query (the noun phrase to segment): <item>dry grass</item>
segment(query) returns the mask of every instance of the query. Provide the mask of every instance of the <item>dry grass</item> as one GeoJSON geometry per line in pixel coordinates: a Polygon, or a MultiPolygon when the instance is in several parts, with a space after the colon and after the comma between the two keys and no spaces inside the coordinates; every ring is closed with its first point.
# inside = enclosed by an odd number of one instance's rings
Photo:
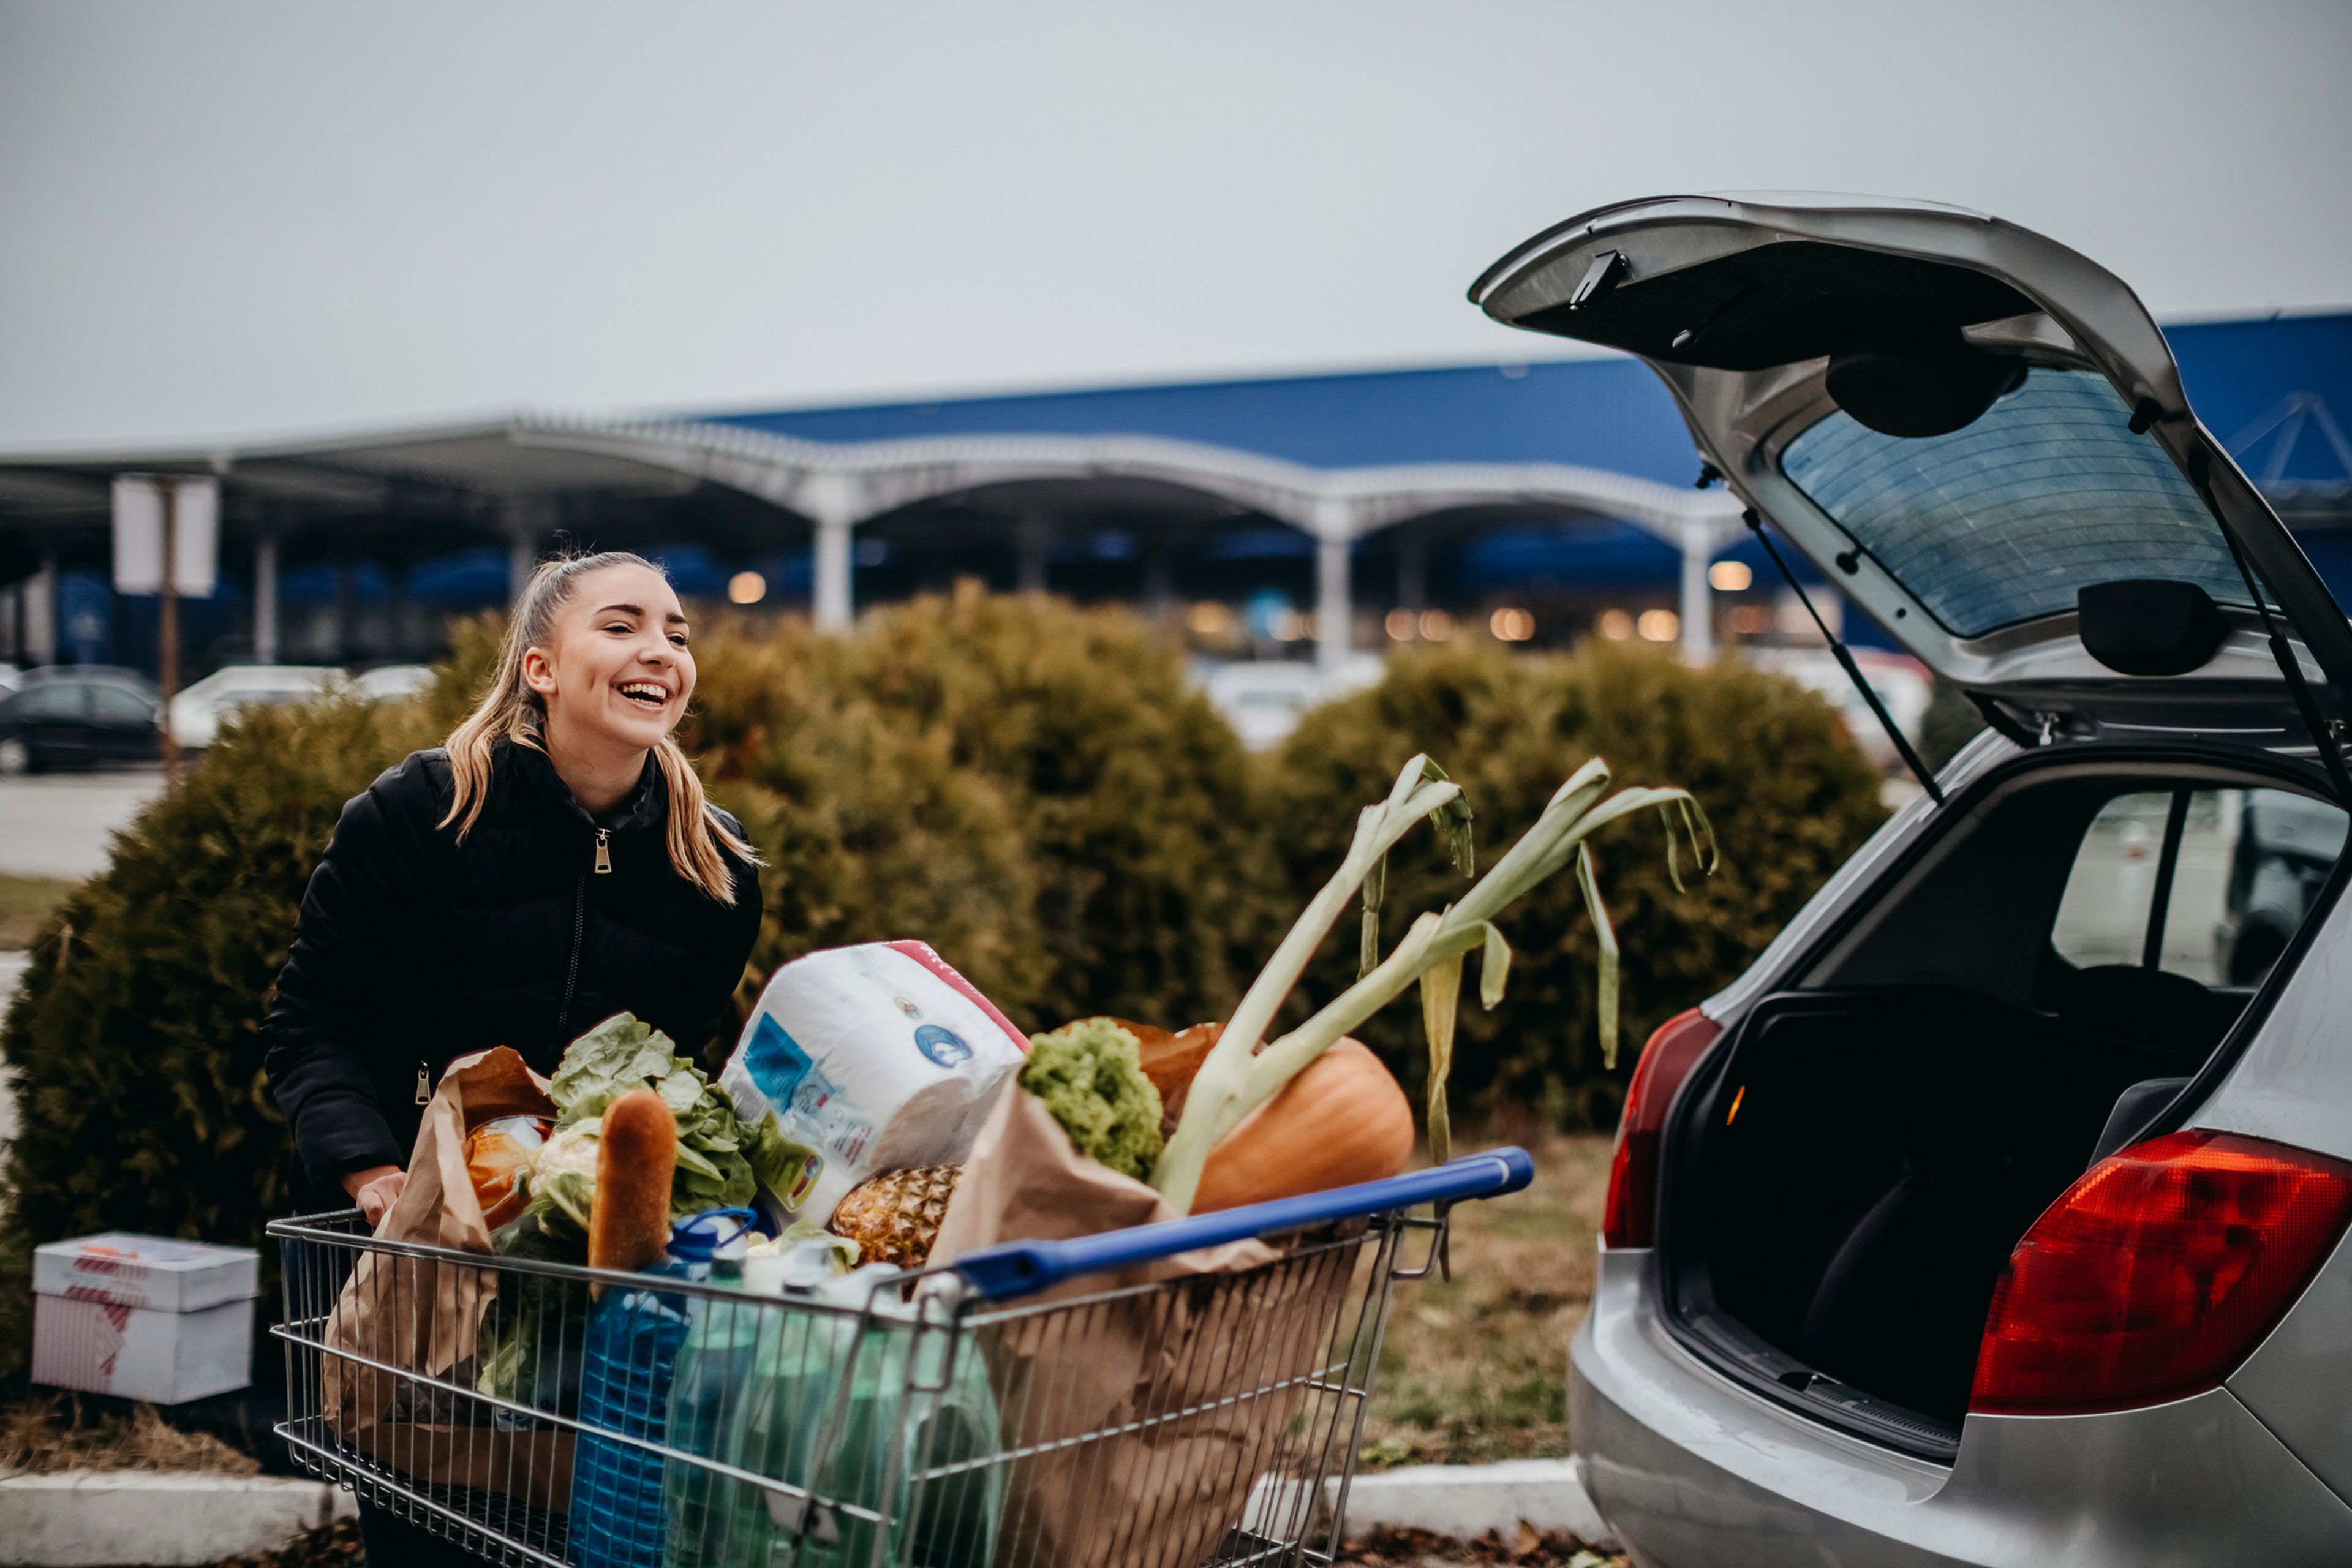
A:
{"type": "Polygon", "coordinates": [[[42,919],[76,884],[69,879],[0,873],[0,951],[29,947],[42,919]]]}
{"type": "Polygon", "coordinates": [[[128,1417],[88,1412],[77,1397],[68,1394],[28,1399],[0,1408],[0,1473],[47,1473],[78,1469],[134,1469],[253,1475],[260,1468],[255,1458],[208,1435],[184,1433],[165,1425],[152,1405],[138,1405],[128,1417]]]}
{"type": "Polygon", "coordinates": [[[1571,1537],[1538,1534],[1522,1521],[1513,1538],[1507,1541],[1493,1531],[1474,1542],[1453,1541],[1414,1530],[1381,1530],[1359,1542],[1351,1542],[1338,1561],[1345,1568],[1471,1568],[1475,1565],[1510,1564],[1522,1568],[1624,1568],[1627,1558],[1593,1552],[1571,1537]]]}
{"type": "Polygon", "coordinates": [[[364,1552],[355,1521],[345,1520],[326,1530],[311,1532],[296,1540],[281,1551],[255,1556],[226,1559],[213,1568],[365,1568],[364,1552]]]}
{"type": "Polygon", "coordinates": [[[1529,1189],[1506,1198],[1465,1205],[1453,1214],[1452,1281],[1436,1279],[1397,1288],[1360,1462],[1367,1470],[1415,1463],[1467,1463],[1568,1453],[1565,1387],[1568,1341],[1591,1299],[1596,1236],[1612,1142],[1607,1134],[1529,1136],[1457,1137],[1457,1149],[1519,1141],[1534,1157],[1538,1175],[1529,1189]]]}

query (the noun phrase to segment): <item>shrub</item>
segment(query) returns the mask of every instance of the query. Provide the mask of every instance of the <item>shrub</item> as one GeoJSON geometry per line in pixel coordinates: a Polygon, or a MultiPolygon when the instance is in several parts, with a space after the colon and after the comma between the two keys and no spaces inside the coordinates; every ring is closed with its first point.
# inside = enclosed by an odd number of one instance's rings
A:
{"type": "MultiPolygon", "coordinates": [[[[1619,784],[1680,784],[1692,790],[1716,824],[1725,863],[1713,878],[1694,879],[1685,855],[1685,894],[1673,891],[1657,817],[1628,818],[1593,841],[1601,883],[1622,950],[1622,1052],[1615,1077],[1601,1074],[1594,1029],[1594,943],[1570,875],[1559,876],[1501,917],[1516,952],[1507,1000],[1491,1014],[1477,1008],[1467,979],[1453,1069],[1457,1105],[1537,1105],[1554,1123],[1603,1125],[1613,1116],[1622,1079],[1648,1030],[1732,978],[1882,818],[1875,777],[1827,703],[1790,683],[1729,662],[1693,670],[1666,655],[1597,643],[1575,657],[1517,655],[1491,644],[1396,657],[1378,686],[1311,712],[1270,761],[1265,787],[1286,885],[1300,900],[1340,861],[1359,808],[1382,793],[1405,757],[1423,750],[1461,781],[1475,813],[1480,864],[1489,864],[1528,826],[1566,775],[1592,754],[1607,759],[1619,784]]],[[[1391,855],[1382,913],[1383,951],[1419,911],[1438,909],[1465,887],[1431,835],[1409,838],[1391,855]]],[[[1417,1008],[1400,1002],[1367,1025],[1363,1036],[1411,1084],[1419,1085],[1425,1061],[1417,1008]]],[[[1351,920],[1310,968],[1306,989],[1326,998],[1353,979],[1357,943],[1351,920]]]]}
{"type": "MultiPolygon", "coordinates": [[[[763,883],[772,914],[745,984],[750,995],[776,964],[818,946],[907,935],[928,939],[1017,1022],[1037,1030],[1100,1013],[1176,1026],[1223,1015],[1254,968],[1274,900],[1255,812],[1249,760],[1231,729],[1186,681],[1181,658],[1131,611],[1079,607],[1042,595],[992,595],[970,585],[869,611],[847,637],[818,637],[804,620],[721,621],[697,636],[698,691],[681,735],[721,803],[740,812],[772,863],[763,883]]],[[[487,669],[497,622],[486,617],[460,628],[443,690],[472,691],[464,666],[487,669]]]]}
{"type": "MultiPolygon", "coordinates": [[[[1244,755],[1228,729],[1183,683],[1181,662],[1129,615],[962,593],[877,613],[850,638],[818,638],[801,622],[719,626],[698,647],[700,689],[682,740],[762,853],[766,919],[737,1002],[746,1008],[773,967],[816,947],[909,935],[931,942],[1018,1021],[1041,1027],[1095,1011],[1190,1022],[1231,1005],[1244,931],[1266,908],[1244,755]]],[[[375,705],[342,700],[247,713],[121,837],[107,871],[70,892],[39,928],[29,974],[0,1027],[0,1052],[16,1075],[22,1128],[8,1152],[0,1245],[0,1311],[18,1310],[31,1245],[109,1226],[251,1245],[291,1201],[288,1140],[263,1076],[257,1028],[294,929],[303,889],[345,801],[410,749],[436,743],[472,705],[496,656],[498,619],[459,622],[434,688],[412,702],[375,705]]],[[[21,1325],[0,1324],[0,1362],[22,1349],[21,1325]]]]}
{"type": "MultiPolygon", "coordinates": [[[[109,1227],[259,1246],[264,1222],[291,1206],[285,1130],[266,1087],[258,1032],[265,996],[285,958],[310,871],[331,836],[342,802],[422,740],[415,707],[333,700],[303,708],[252,710],[230,725],[181,784],[147,807],[118,841],[107,869],[74,889],[50,915],[30,950],[31,963],[0,1027],[0,1051],[15,1076],[19,1127],[6,1152],[4,1295],[16,1310],[28,1249],[37,1243],[109,1227]]],[[[0,1356],[21,1348],[21,1335],[7,1333],[0,1356]]]]}
{"type": "Polygon", "coordinates": [[[1232,730],[1185,680],[1181,660],[1129,611],[1080,608],[1041,595],[991,595],[967,585],[948,597],[925,597],[870,613],[853,637],[824,643],[820,658],[840,661],[843,688],[945,742],[948,758],[1003,789],[1034,868],[1042,968],[1028,1015],[1038,1028],[1100,1013],[1172,1026],[1223,1016],[1257,963],[1271,891],[1255,821],[1248,758],[1232,730]]]}
{"type": "Polygon", "coordinates": [[[1036,878],[1014,806],[991,779],[954,764],[946,735],[901,723],[866,700],[803,688],[782,721],[731,753],[732,766],[713,786],[713,797],[738,815],[762,857],[765,915],[737,1002],[745,1015],[776,967],[812,950],[910,936],[929,942],[1015,1019],[1034,1015],[1047,967],[1036,912],[1036,878]]]}

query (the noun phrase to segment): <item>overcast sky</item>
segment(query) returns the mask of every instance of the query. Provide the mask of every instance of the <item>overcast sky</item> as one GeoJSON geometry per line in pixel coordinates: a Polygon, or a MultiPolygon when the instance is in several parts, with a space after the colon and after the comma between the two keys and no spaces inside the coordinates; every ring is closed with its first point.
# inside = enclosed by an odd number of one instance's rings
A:
{"type": "Polygon", "coordinates": [[[1808,188],[1921,195],[1997,212],[2072,244],[2126,276],[2162,318],[2352,304],[2352,8],[2341,4],[1712,5],[1286,4],[750,5],[141,4],[0,1],[0,446],[258,435],[435,421],[513,409],[716,411],[999,389],[1501,360],[1559,351],[1486,322],[1462,296],[1483,266],[1528,233],[1597,203],[1665,191],[1808,188]]]}

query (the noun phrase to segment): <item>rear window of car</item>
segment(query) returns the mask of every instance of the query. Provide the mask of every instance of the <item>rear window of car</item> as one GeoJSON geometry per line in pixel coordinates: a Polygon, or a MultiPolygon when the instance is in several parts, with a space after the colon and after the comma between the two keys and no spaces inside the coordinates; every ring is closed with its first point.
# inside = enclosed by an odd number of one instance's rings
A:
{"type": "Polygon", "coordinates": [[[2076,590],[2090,584],[2144,576],[2192,581],[2221,602],[2246,603],[2245,589],[2218,528],[2194,489],[2152,437],[2131,434],[2121,399],[2103,375],[2039,367],[1972,425],[1947,436],[1916,438],[1882,436],[1837,411],[1793,439],[1782,456],[1782,471],[1955,636],[1972,638],[2017,622],[2074,609],[2076,590]]]}

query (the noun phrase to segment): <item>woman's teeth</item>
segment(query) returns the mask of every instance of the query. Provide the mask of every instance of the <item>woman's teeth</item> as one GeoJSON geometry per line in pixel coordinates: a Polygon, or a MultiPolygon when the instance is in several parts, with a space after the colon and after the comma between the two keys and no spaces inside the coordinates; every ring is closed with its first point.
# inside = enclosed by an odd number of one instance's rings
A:
{"type": "Polygon", "coordinates": [[[650,706],[658,707],[666,704],[668,693],[666,689],[647,683],[628,683],[619,689],[623,696],[650,706]]]}

